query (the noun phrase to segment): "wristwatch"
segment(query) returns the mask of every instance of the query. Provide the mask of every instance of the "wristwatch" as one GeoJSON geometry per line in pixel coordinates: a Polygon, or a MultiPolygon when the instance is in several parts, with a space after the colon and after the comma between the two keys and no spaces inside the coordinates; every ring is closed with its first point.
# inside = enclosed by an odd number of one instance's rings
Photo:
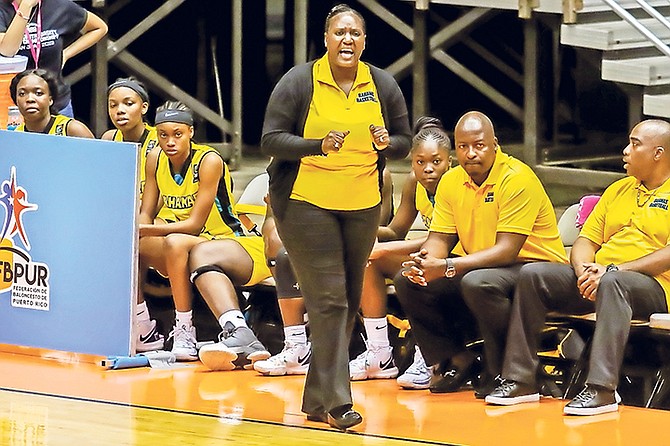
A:
{"type": "Polygon", "coordinates": [[[451,278],[455,277],[457,272],[456,271],[455,265],[453,259],[449,258],[446,259],[446,264],[445,277],[450,278],[451,278]]]}
{"type": "Polygon", "coordinates": [[[606,266],[606,272],[619,271],[619,270],[618,266],[613,263],[611,263],[606,266]]]}

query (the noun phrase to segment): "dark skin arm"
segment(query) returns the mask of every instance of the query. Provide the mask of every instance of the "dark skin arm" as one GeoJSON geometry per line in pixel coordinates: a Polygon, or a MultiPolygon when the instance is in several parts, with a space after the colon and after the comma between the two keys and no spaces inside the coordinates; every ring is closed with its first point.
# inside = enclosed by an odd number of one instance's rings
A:
{"type": "MultiPolygon", "coordinates": [[[[570,260],[577,277],[577,285],[583,297],[590,300],[595,301],[600,280],[603,275],[606,271],[606,265],[602,265],[595,262],[595,254],[600,249],[599,245],[584,237],[578,237],[573,246],[570,260]]],[[[624,271],[634,271],[645,274],[652,277],[659,275],[670,269],[670,246],[667,246],[637,259],[617,265],[618,269],[624,271]]]]}
{"type": "Polygon", "coordinates": [[[100,139],[103,140],[109,140],[109,141],[113,140],[113,136],[115,131],[115,129],[111,129],[104,132],[100,139]]]}
{"type": "Polygon", "coordinates": [[[67,132],[68,136],[87,138],[94,138],[94,136],[90,130],[86,125],[81,122],[76,120],[69,121],[67,128],[67,132]]]}
{"type": "Polygon", "coordinates": [[[200,187],[191,213],[186,220],[172,223],[157,225],[153,224],[153,220],[159,211],[158,204],[159,193],[155,178],[155,169],[157,157],[151,152],[147,158],[146,180],[142,206],[140,210],[140,237],[149,236],[163,236],[173,233],[180,233],[194,235],[200,234],[209,214],[216,195],[218,182],[223,174],[223,160],[217,155],[212,153],[205,155],[200,164],[199,175],[200,187]]]}
{"type": "Polygon", "coordinates": [[[398,253],[405,253],[418,251],[426,240],[426,237],[421,237],[410,240],[404,240],[418,213],[415,204],[416,185],[417,181],[413,173],[409,173],[404,184],[401,197],[401,201],[396,213],[388,226],[379,226],[377,235],[378,241],[373,248],[369,258],[373,259],[398,253]]]}
{"type": "MultiPolygon", "coordinates": [[[[426,242],[420,251],[410,255],[411,260],[403,264],[407,269],[404,275],[413,282],[425,286],[430,281],[444,276],[446,269],[446,258],[455,245],[458,239],[456,235],[435,233],[431,232],[426,242]],[[445,244],[450,250],[445,253],[445,247],[435,246],[441,243],[445,244]]],[[[457,274],[462,275],[474,269],[509,266],[517,262],[519,252],[528,236],[514,233],[498,232],[496,238],[496,243],[491,247],[462,257],[458,257],[453,259],[457,274]]]]}
{"type": "Polygon", "coordinates": [[[381,205],[379,225],[388,225],[393,209],[393,182],[391,173],[388,167],[383,170],[382,175],[381,205]]]}
{"type": "Polygon", "coordinates": [[[145,168],[145,185],[138,220],[139,224],[150,224],[154,221],[159,209],[159,202],[160,192],[159,192],[156,180],[156,174],[159,151],[151,151],[147,156],[145,168]]]}
{"type": "Polygon", "coordinates": [[[407,177],[402,191],[400,204],[391,222],[386,226],[379,226],[377,236],[379,242],[383,242],[395,240],[401,240],[405,238],[415,219],[418,212],[415,205],[415,197],[417,180],[412,172],[407,177]]]}

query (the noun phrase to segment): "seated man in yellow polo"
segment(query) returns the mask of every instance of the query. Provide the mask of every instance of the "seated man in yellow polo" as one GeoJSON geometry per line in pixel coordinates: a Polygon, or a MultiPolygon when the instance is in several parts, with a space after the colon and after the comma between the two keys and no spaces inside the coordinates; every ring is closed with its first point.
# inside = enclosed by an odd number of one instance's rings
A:
{"type": "Polygon", "coordinates": [[[632,318],[647,319],[652,313],[668,311],[667,299],[670,294],[670,213],[667,208],[670,195],[670,124],[660,120],[646,120],[635,126],[629,135],[629,143],[623,151],[623,161],[628,177],[617,181],[608,187],[586,221],[571,251],[571,265],[551,263],[526,265],[521,270],[513,305],[502,376],[505,380],[485,400],[490,404],[509,405],[538,400],[536,373],[538,362],[536,351],[547,310],[582,314],[596,311],[596,321],[589,361],[589,369],[585,388],[565,406],[563,413],[573,415],[591,415],[615,411],[619,408],[616,390],[632,318]]]}
{"type": "Polygon", "coordinates": [[[521,267],[528,262],[567,262],[565,250],[560,239],[553,207],[539,179],[527,165],[502,152],[489,117],[479,112],[469,112],[459,119],[454,131],[455,151],[459,165],[442,175],[435,197],[435,206],[428,236],[420,251],[410,255],[411,259],[403,264],[406,268],[394,280],[398,298],[408,316],[418,344],[428,365],[434,366],[429,388],[434,393],[455,391],[476,374],[475,354],[465,348],[465,340],[477,334],[472,331],[477,325],[484,340],[484,360],[486,367],[482,382],[477,387],[476,396],[482,398],[496,387],[495,377],[500,374],[512,299],[521,267]]]}

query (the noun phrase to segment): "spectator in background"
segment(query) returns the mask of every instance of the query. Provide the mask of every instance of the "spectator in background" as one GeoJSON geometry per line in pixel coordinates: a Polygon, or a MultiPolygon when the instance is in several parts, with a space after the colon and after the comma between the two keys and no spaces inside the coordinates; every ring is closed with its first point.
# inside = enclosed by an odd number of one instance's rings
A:
{"type": "Polygon", "coordinates": [[[0,55],[11,58],[17,54],[28,57],[28,68],[42,68],[55,73],[57,89],[53,90],[52,94],[58,93],[53,105],[54,110],[59,114],[73,118],[70,87],[63,81],[62,68],[68,60],[98,42],[107,32],[107,26],[103,20],[70,0],[0,0],[0,55]],[[70,42],[66,47],[66,42],[70,42]]]}

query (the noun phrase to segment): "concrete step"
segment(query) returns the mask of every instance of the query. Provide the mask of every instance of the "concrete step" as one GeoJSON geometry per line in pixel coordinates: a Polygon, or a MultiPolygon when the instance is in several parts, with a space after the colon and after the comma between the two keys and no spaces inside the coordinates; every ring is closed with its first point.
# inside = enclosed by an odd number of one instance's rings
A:
{"type": "MultiPolygon", "coordinates": [[[[653,45],[639,32],[629,24],[622,20],[605,22],[567,25],[561,25],[561,44],[607,51],[614,50],[622,50],[636,48],[649,47],[653,45]]],[[[666,43],[670,43],[670,30],[653,18],[639,20],[641,23],[658,37],[666,43]]]]}
{"type": "Polygon", "coordinates": [[[610,81],[620,82],[645,86],[654,86],[670,84],[670,59],[666,56],[657,56],[653,57],[646,57],[618,60],[602,60],[602,79],[610,81]]]}
{"type": "Polygon", "coordinates": [[[670,94],[662,94],[658,95],[646,94],[643,97],[643,114],[649,116],[655,116],[659,117],[670,118],[670,94]]]}

